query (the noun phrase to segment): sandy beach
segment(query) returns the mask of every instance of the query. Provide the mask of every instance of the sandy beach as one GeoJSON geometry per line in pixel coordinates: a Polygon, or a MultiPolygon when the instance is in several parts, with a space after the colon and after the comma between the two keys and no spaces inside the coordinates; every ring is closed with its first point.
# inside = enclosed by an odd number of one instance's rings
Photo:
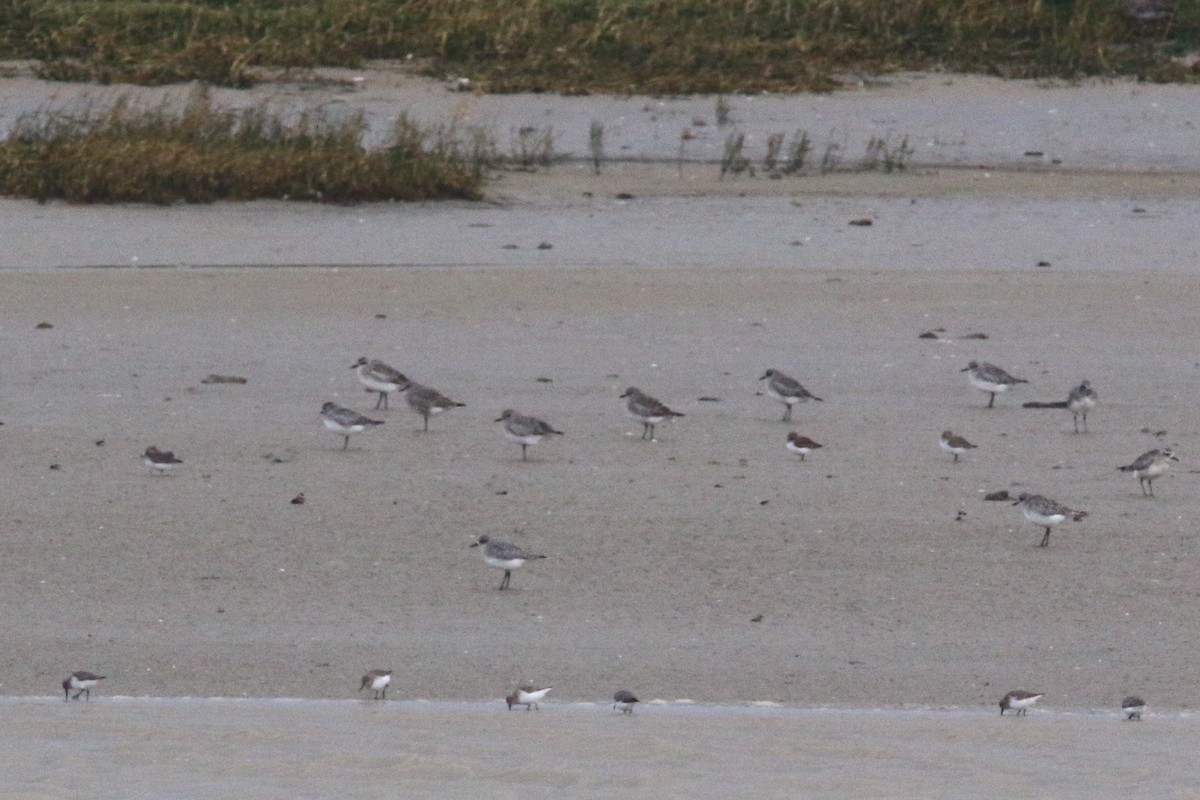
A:
{"type": "MultiPolygon", "coordinates": [[[[1,439],[5,463],[0,691],[26,732],[5,757],[34,774],[54,759],[39,747],[71,714],[106,734],[180,737],[181,714],[270,730],[256,746],[269,755],[294,727],[329,726],[337,754],[393,723],[445,750],[483,739],[536,750],[556,741],[566,761],[605,741],[614,760],[646,747],[680,768],[664,785],[700,797],[686,765],[768,748],[708,794],[725,796],[757,773],[750,795],[961,797],[997,752],[1021,759],[1060,745],[1079,783],[1054,784],[1054,797],[1131,795],[1098,772],[1114,752],[1186,760],[1195,722],[1196,462],[1200,283],[1195,152],[1118,164],[1096,157],[1076,169],[1027,168],[1020,154],[976,167],[928,164],[910,174],[719,181],[711,165],[625,164],[596,178],[575,165],[498,180],[491,203],[333,208],[261,203],[191,208],[79,208],[0,200],[1,439]],[[467,405],[434,418],[427,433],[399,395],[380,413],[349,367],[362,355],[381,359],[467,405]],[[888,773],[776,782],[796,752],[824,752],[834,765],[881,764],[882,741],[943,754],[889,789],[888,773]],[[1055,529],[1049,548],[1013,504],[982,499],[994,491],[1042,493],[1090,515],[1055,529]],[[469,545],[483,532],[547,555],[514,573],[509,591],[469,545]],[[642,738],[617,739],[600,703],[622,686],[667,705],[647,705],[642,738]],[[532,447],[528,464],[494,421],[506,407],[543,417],[566,434],[532,447]],[[684,414],[647,442],[617,396],[636,385],[684,414]],[[1021,409],[1025,400],[1056,401],[1086,377],[1102,398],[1086,433],[1074,434],[1068,411],[1021,409]],[[825,402],[799,405],[790,424],[755,380],[769,367],[791,373],[825,402]],[[990,408],[961,371],[971,360],[990,361],[1027,380],[990,408]],[[329,399],[386,421],[343,444],[321,427],[318,410],[329,399]],[[1148,499],[1118,466],[1161,446],[1181,456],[1148,499]],[[395,668],[391,698],[440,702],[383,709],[350,700],[364,670],[395,668]],[[89,705],[42,702],[74,668],[108,675],[89,705]],[[499,697],[521,682],[554,687],[550,714],[505,714],[499,697]],[[1048,694],[1028,719],[1000,721],[995,701],[1015,687],[1048,694]],[[169,476],[151,476],[139,456],[149,444],[176,451],[185,463],[169,476]],[[194,698],[309,698],[286,708],[259,702],[229,716],[194,698]],[[1145,695],[1154,711],[1144,723],[1119,724],[1115,706],[1128,693],[1145,695]],[[978,444],[956,464],[937,445],[947,427],[978,444]],[[802,463],[783,446],[793,429],[824,444],[802,463]],[[754,701],[783,704],[782,722],[739,716],[754,701]],[[695,718],[674,710],[682,699],[710,710],[695,718]],[[210,374],[244,376],[246,384],[204,383],[210,374]],[[709,714],[723,741],[704,739],[709,714]],[[977,767],[946,771],[960,757],[977,767]]],[[[623,779],[596,757],[574,774],[526,779],[499,748],[479,756],[488,768],[457,785],[459,767],[440,763],[416,796],[453,796],[455,785],[495,796],[653,792],[653,758],[623,779]]],[[[382,796],[389,751],[361,756],[361,783],[342,773],[344,796],[382,796]]],[[[1142,140],[1198,136],[1183,105],[1139,121],[1142,140]]],[[[214,745],[195,764],[111,796],[154,797],[223,758],[214,745]]],[[[922,90],[898,131],[961,98],[958,83],[939,96],[922,90]]],[[[1132,90],[1197,99],[1196,88],[1108,86],[1111,114],[1132,90]]],[[[1006,84],[995,102],[1044,103],[1043,87],[1006,84]]],[[[104,738],[100,753],[128,766],[153,759],[104,738]]],[[[72,796],[71,782],[36,784],[18,784],[28,797],[72,796]]],[[[1058,762],[1042,761],[1027,780],[1041,790],[1058,762]]],[[[871,120],[881,96],[863,90],[861,113],[871,120]]],[[[1146,786],[1168,797],[1176,772],[1146,786]]],[[[981,164],[994,153],[983,146],[960,157],[981,164]]],[[[1002,771],[974,797],[1010,784],[1002,771]]]]}

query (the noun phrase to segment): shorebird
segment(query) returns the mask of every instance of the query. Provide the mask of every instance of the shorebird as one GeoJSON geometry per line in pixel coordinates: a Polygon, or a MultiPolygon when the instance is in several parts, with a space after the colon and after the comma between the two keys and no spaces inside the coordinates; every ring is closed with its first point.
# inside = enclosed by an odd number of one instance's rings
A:
{"type": "Polygon", "coordinates": [[[482,546],[482,552],[484,560],[488,565],[505,570],[499,589],[503,590],[509,587],[512,570],[519,568],[529,560],[546,558],[546,556],[530,552],[515,544],[503,541],[493,540],[486,534],[481,536],[470,547],[482,546]]]}
{"type": "Polygon", "coordinates": [[[1044,693],[1038,693],[1022,690],[1014,690],[1007,693],[999,702],[1001,717],[1006,710],[1012,710],[1018,715],[1027,715],[1028,708],[1044,697],[1044,693]]]}
{"type": "Polygon", "coordinates": [[[1026,379],[1015,378],[1004,370],[987,362],[980,363],[972,360],[961,372],[967,372],[970,385],[990,394],[988,408],[993,408],[996,394],[1006,392],[1013,386],[1019,383],[1028,383],[1026,379]]]}
{"type": "Polygon", "coordinates": [[[1128,696],[1123,699],[1121,703],[1122,712],[1126,714],[1126,720],[1141,720],[1143,714],[1146,708],[1146,703],[1141,697],[1135,696],[1128,696]]]}
{"type": "Polygon", "coordinates": [[[823,448],[823,445],[811,439],[796,432],[790,432],[787,437],[785,446],[789,451],[799,455],[801,461],[805,461],[805,456],[815,449],[823,448]]]}
{"type": "Polygon", "coordinates": [[[1144,496],[1154,497],[1152,481],[1165,473],[1170,466],[1170,462],[1179,460],[1170,449],[1154,449],[1139,456],[1135,461],[1128,465],[1118,467],[1118,471],[1133,472],[1138,479],[1144,496]]]}
{"type": "Polygon", "coordinates": [[[521,415],[511,409],[505,409],[495,422],[504,422],[504,428],[507,438],[520,444],[522,448],[522,461],[527,460],[526,450],[529,445],[536,444],[546,435],[565,435],[560,431],[555,429],[543,420],[530,416],[521,415]]]}
{"type": "Polygon", "coordinates": [[[683,413],[674,411],[658,400],[644,393],[635,387],[630,387],[619,397],[627,400],[626,406],[629,415],[643,424],[642,439],[650,438],[653,442],[655,425],[671,417],[684,417],[683,413]]]}
{"type": "Polygon", "coordinates": [[[767,395],[785,404],[785,412],[781,421],[789,421],[791,417],[793,406],[801,401],[812,400],[823,402],[822,398],[815,396],[794,379],[778,370],[768,368],[759,380],[766,381],[765,387],[767,395]]]}
{"type": "Polygon", "coordinates": [[[85,695],[86,700],[90,702],[90,689],[106,677],[86,671],[77,671],[70,674],[61,684],[64,691],[64,700],[71,699],[79,700],[80,695],[85,695]],[[76,691],[73,697],[69,696],[71,691],[76,691]]]}
{"type": "Polygon", "coordinates": [[[359,691],[360,692],[364,689],[371,689],[374,693],[374,700],[386,700],[386,690],[390,683],[393,670],[389,670],[373,669],[363,675],[359,691]]]}
{"type": "Polygon", "coordinates": [[[169,451],[161,451],[155,446],[150,446],[145,451],[142,457],[143,464],[150,468],[156,474],[165,474],[166,471],[182,463],[182,459],[177,458],[173,452],[169,451]]]}
{"type": "Polygon", "coordinates": [[[1089,411],[1095,408],[1099,397],[1092,387],[1090,380],[1083,380],[1080,385],[1070,390],[1067,400],[1067,407],[1073,414],[1075,433],[1079,433],[1079,422],[1082,417],[1084,432],[1087,432],[1087,416],[1089,411]]]}
{"type": "Polygon", "coordinates": [[[949,430],[942,431],[940,442],[940,448],[946,452],[953,454],[953,460],[957,463],[960,455],[968,449],[973,449],[978,447],[963,437],[956,434],[949,430]]]}
{"type": "Polygon", "coordinates": [[[410,408],[421,415],[424,421],[424,431],[428,431],[429,420],[430,416],[439,414],[449,409],[457,407],[465,407],[464,403],[454,401],[437,390],[414,382],[410,382],[405,389],[406,401],[410,408]]]}
{"type": "Polygon", "coordinates": [[[321,415],[324,426],[328,429],[344,437],[343,450],[347,449],[350,435],[361,432],[367,428],[373,426],[383,424],[383,421],[368,418],[350,409],[338,405],[332,402],[325,402],[321,409],[321,415]]]}
{"type": "Polygon", "coordinates": [[[1040,495],[1021,493],[1014,505],[1020,505],[1025,518],[1036,525],[1045,527],[1045,533],[1039,547],[1047,547],[1049,542],[1052,527],[1070,519],[1074,521],[1081,521],[1089,512],[1071,509],[1055,501],[1040,495]]]}
{"type": "Polygon", "coordinates": [[[627,690],[618,690],[613,697],[614,703],[613,708],[618,709],[625,714],[632,714],[634,709],[635,704],[639,702],[638,698],[631,692],[627,690]]]}
{"type": "Polygon", "coordinates": [[[551,687],[539,690],[534,690],[532,686],[524,686],[515,690],[514,693],[505,697],[510,712],[514,705],[525,705],[527,712],[531,709],[540,710],[538,702],[545,697],[548,692],[551,691],[551,687]]]}
{"type": "Polygon", "coordinates": [[[379,393],[375,409],[387,409],[389,396],[391,392],[402,390],[409,382],[408,378],[400,372],[382,361],[360,357],[350,368],[355,369],[359,380],[369,391],[379,393]]]}

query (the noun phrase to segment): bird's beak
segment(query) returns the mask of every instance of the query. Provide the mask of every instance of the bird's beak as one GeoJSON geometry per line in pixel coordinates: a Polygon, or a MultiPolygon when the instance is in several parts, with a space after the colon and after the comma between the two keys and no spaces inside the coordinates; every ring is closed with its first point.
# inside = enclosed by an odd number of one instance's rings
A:
{"type": "Polygon", "coordinates": [[[960,372],[965,372],[970,370],[970,367],[965,367],[961,369],[960,368],[960,372]]]}
{"type": "Polygon", "coordinates": [[[468,546],[472,548],[478,546],[479,544],[479,542],[475,542],[468,546]]]}
{"type": "Polygon", "coordinates": [[[503,421],[504,418],[502,417],[494,420],[494,422],[499,422],[503,421]]]}

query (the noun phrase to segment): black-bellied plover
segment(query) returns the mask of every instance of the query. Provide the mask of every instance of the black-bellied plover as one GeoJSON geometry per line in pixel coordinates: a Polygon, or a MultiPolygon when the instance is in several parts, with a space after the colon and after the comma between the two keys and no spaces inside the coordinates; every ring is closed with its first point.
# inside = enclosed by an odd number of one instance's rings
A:
{"type": "Polygon", "coordinates": [[[1004,370],[987,362],[980,363],[972,360],[961,372],[967,372],[969,381],[971,385],[982,391],[989,393],[990,397],[988,407],[993,408],[996,394],[1006,392],[1013,386],[1019,383],[1028,383],[1027,380],[1014,377],[1004,370]]]}
{"type": "Polygon", "coordinates": [[[1067,399],[1067,408],[1073,413],[1074,432],[1079,433],[1079,422],[1082,417],[1084,432],[1087,432],[1087,414],[1097,405],[1098,397],[1089,380],[1083,380],[1080,385],[1071,389],[1067,399]]]}
{"type": "Polygon", "coordinates": [[[1044,693],[1037,693],[1024,690],[1014,690],[1009,692],[999,701],[1000,712],[1003,717],[1005,710],[1012,710],[1017,715],[1026,715],[1029,708],[1045,696],[1044,693]]]}
{"type": "Polygon", "coordinates": [[[143,464],[151,469],[154,474],[164,474],[171,469],[178,465],[183,463],[182,459],[177,458],[173,452],[160,450],[155,446],[150,446],[144,452],[142,458],[143,464]]]}
{"type": "Polygon", "coordinates": [[[361,682],[359,693],[365,689],[369,689],[373,691],[375,700],[385,700],[387,687],[390,685],[393,670],[372,669],[363,676],[361,682]]]}
{"type": "Polygon", "coordinates": [[[481,536],[469,547],[481,547],[484,560],[488,565],[505,570],[499,589],[503,590],[509,587],[512,571],[522,566],[529,560],[542,559],[547,556],[534,553],[512,543],[492,539],[486,534],[481,536]]]}
{"type": "Polygon", "coordinates": [[[464,403],[454,401],[442,393],[432,388],[411,381],[404,390],[407,404],[414,411],[420,414],[424,421],[424,432],[429,430],[429,420],[431,416],[436,415],[453,408],[465,407],[464,403]]]}
{"type": "Polygon", "coordinates": [[[1069,519],[1079,521],[1086,517],[1088,512],[1072,509],[1041,495],[1021,493],[1014,505],[1020,505],[1025,518],[1036,525],[1045,527],[1045,533],[1039,547],[1047,547],[1050,539],[1051,528],[1069,519]]]}
{"type": "Polygon", "coordinates": [[[776,369],[768,369],[758,380],[765,381],[766,394],[772,398],[785,404],[785,412],[781,421],[789,421],[791,417],[793,406],[801,401],[812,400],[823,402],[822,398],[815,396],[793,378],[776,369]]]}
{"type": "Polygon", "coordinates": [[[539,701],[545,697],[552,687],[548,687],[540,690],[534,690],[532,686],[524,686],[517,689],[511,694],[505,697],[510,712],[514,705],[524,705],[527,711],[532,709],[536,710],[540,710],[539,701]]]}
{"type": "Polygon", "coordinates": [[[1146,703],[1141,697],[1132,695],[1124,698],[1121,703],[1121,710],[1126,716],[1126,720],[1141,720],[1142,716],[1146,709],[1146,703]]]}
{"type": "Polygon", "coordinates": [[[796,432],[790,432],[787,437],[785,445],[786,449],[799,455],[801,462],[805,460],[806,455],[817,449],[821,448],[824,446],[808,437],[802,435],[796,432]]]}
{"type": "Polygon", "coordinates": [[[635,706],[639,701],[637,697],[631,692],[623,689],[617,691],[613,696],[614,703],[613,708],[618,709],[625,714],[632,714],[635,706]]]}
{"type": "Polygon", "coordinates": [[[673,410],[655,398],[646,394],[636,387],[628,387],[620,397],[627,400],[626,406],[629,416],[643,423],[643,433],[641,438],[654,440],[655,425],[671,417],[684,417],[684,414],[673,410]]]}
{"type": "Polygon", "coordinates": [[[956,434],[949,430],[942,431],[940,442],[940,446],[942,450],[953,455],[953,459],[956,463],[959,459],[959,456],[967,450],[978,447],[965,438],[956,434]]]}
{"type": "Polygon", "coordinates": [[[360,357],[355,363],[351,365],[351,369],[355,369],[359,380],[368,391],[379,393],[375,409],[387,409],[389,396],[392,392],[402,390],[409,382],[408,378],[396,369],[381,361],[364,357],[360,357]]]}
{"type": "Polygon", "coordinates": [[[562,431],[557,430],[541,419],[520,414],[510,409],[505,409],[495,422],[503,422],[506,437],[520,444],[522,448],[522,461],[527,460],[526,450],[528,446],[540,442],[545,435],[563,435],[562,431]]]}
{"type": "Polygon", "coordinates": [[[383,424],[383,421],[368,418],[350,409],[338,405],[330,401],[324,403],[321,409],[321,417],[325,428],[343,436],[344,440],[343,450],[347,449],[350,435],[361,432],[369,427],[383,424]]]}
{"type": "Polygon", "coordinates": [[[1117,467],[1118,471],[1133,472],[1138,479],[1144,496],[1154,497],[1153,480],[1162,475],[1168,470],[1171,461],[1179,461],[1178,457],[1169,449],[1154,449],[1142,454],[1129,465],[1117,467]]]}
{"type": "Polygon", "coordinates": [[[90,689],[97,685],[99,681],[105,679],[106,676],[100,675],[87,671],[74,671],[61,684],[64,691],[64,700],[71,699],[78,700],[82,694],[90,702],[90,689]],[[75,692],[74,696],[69,695],[73,691],[75,692]]]}

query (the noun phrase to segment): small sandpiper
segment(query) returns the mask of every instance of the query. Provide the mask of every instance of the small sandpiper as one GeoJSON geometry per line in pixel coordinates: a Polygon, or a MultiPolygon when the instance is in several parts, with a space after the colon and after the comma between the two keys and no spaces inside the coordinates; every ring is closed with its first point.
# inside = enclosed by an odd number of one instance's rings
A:
{"type": "Polygon", "coordinates": [[[99,681],[105,679],[105,676],[86,671],[74,671],[61,684],[64,691],[64,700],[71,699],[78,700],[83,694],[86,701],[90,701],[90,689],[97,685],[99,681]],[[69,694],[73,691],[76,692],[73,697],[69,694]]]}
{"type": "Polygon", "coordinates": [[[965,438],[956,434],[949,430],[942,431],[940,442],[940,446],[942,450],[953,455],[953,461],[957,462],[960,455],[969,449],[973,449],[977,447],[965,438]]]}
{"type": "Polygon", "coordinates": [[[1038,693],[1022,690],[1014,690],[1009,692],[999,701],[1000,712],[1003,717],[1005,710],[1013,710],[1016,715],[1026,715],[1029,708],[1045,696],[1044,693],[1038,693]]]}
{"type": "Polygon", "coordinates": [[[1169,449],[1155,449],[1142,454],[1135,461],[1128,465],[1118,467],[1118,471],[1133,472],[1138,479],[1144,496],[1154,497],[1153,486],[1153,480],[1162,475],[1168,470],[1171,461],[1179,461],[1178,457],[1169,449]]]}
{"type": "Polygon", "coordinates": [[[1079,432],[1079,422],[1082,417],[1084,433],[1088,432],[1087,419],[1088,412],[1096,407],[1098,397],[1089,380],[1083,380],[1080,385],[1071,389],[1067,399],[1067,408],[1073,413],[1074,429],[1075,434],[1079,432]]]}
{"type": "Polygon", "coordinates": [[[429,420],[431,416],[436,415],[453,408],[465,407],[464,403],[454,401],[435,389],[411,381],[404,391],[408,406],[423,417],[424,423],[424,431],[429,431],[429,420]]]}
{"type": "Polygon", "coordinates": [[[178,465],[183,463],[182,459],[177,458],[173,452],[160,450],[155,446],[150,446],[145,451],[142,457],[143,464],[151,469],[154,474],[164,474],[171,469],[178,465]]]}
{"type": "Polygon", "coordinates": [[[544,421],[535,417],[522,415],[510,409],[505,409],[495,422],[504,422],[504,428],[507,438],[520,444],[522,448],[522,461],[527,460],[526,450],[528,446],[538,443],[545,435],[564,435],[562,431],[557,430],[544,421]]]}
{"type": "Polygon", "coordinates": [[[1028,383],[1027,380],[1014,377],[1004,370],[987,362],[980,363],[972,360],[961,372],[967,372],[969,381],[971,385],[982,391],[989,393],[990,397],[987,408],[993,408],[996,394],[1006,392],[1013,386],[1019,383],[1028,383]]]}
{"type": "Polygon", "coordinates": [[[1123,699],[1121,703],[1121,711],[1126,714],[1126,720],[1141,720],[1146,708],[1146,703],[1141,697],[1135,696],[1128,696],[1123,699]]]}
{"type": "Polygon", "coordinates": [[[776,369],[768,369],[758,380],[765,381],[766,394],[772,398],[785,404],[785,412],[781,421],[790,421],[793,407],[797,403],[811,399],[819,402],[823,402],[822,398],[815,396],[793,378],[776,369]]]}
{"type": "Polygon", "coordinates": [[[503,541],[493,540],[486,534],[481,536],[470,547],[481,547],[484,560],[488,565],[505,570],[499,589],[503,590],[509,587],[512,570],[519,568],[529,560],[542,559],[547,556],[533,553],[515,544],[503,541]]]}
{"type": "Polygon", "coordinates": [[[393,670],[372,669],[362,677],[359,693],[365,689],[369,689],[373,691],[375,700],[386,700],[386,691],[391,681],[393,670]]]}
{"type": "Polygon", "coordinates": [[[655,425],[671,417],[684,417],[683,413],[674,411],[658,400],[642,392],[636,387],[628,387],[620,397],[627,400],[626,406],[629,416],[643,423],[643,433],[640,439],[655,441],[654,435],[655,425]]]}
{"type": "Polygon", "coordinates": [[[505,697],[510,712],[514,705],[524,705],[527,711],[532,709],[540,711],[539,703],[553,687],[548,687],[544,689],[534,690],[532,686],[524,686],[517,689],[511,694],[505,697]]]}
{"type": "Polygon", "coordinates": [[[388,409],[388,401],[390,393],[401,390],[410,382],[405,375],[389,365],[379,360],[360,357],[350,368],[355,369],[359,380],[368,391],[379,393],[375,409],[388,409]]]}
{"type": "Polygon", "coordinates": [[[822,448],[823,445],[811,439],[796,432],[790,432],[787,437],[785,446],[788,451],[799,454],[801,462],[805,460],[806,455],[817,449],[822,448]]]}
{"type": "Polygon", "coordinates": [[[350,435],[361,432],[369,427],[384,424],[381,420],[370,419],[350,409],[338,405],[332,402],[325,402],[320,411],[324,427],[344,437],[343,450],[347,449],[350,435]]]}
{"type": "Polygon", "coordinates": [[[625,714],[632,714],[635,706],[639,701],[637,697],[631,692],[623,689],[617,691],[613,696],[614,703],[613,708],[618,709],[625,714]]]}
{"type": "Polygon", "coordinates": [[[1051,528],[1069,519],[1079,521],[1086,517],[1088,512],[1071,509],[1055,501],[1040,495],[1021,493],[1014,505],[1020,505],[1025,518],[1036,525],[1045,527],[1045,533],[1039,547],[1047,547],[1050,539],[1051,528]]]}

